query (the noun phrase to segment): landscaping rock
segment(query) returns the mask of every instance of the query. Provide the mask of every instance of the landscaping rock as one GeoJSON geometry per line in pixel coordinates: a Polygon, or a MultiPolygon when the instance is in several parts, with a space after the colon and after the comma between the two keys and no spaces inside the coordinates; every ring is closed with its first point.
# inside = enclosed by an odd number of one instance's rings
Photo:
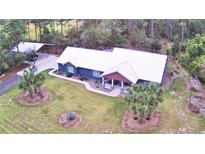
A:
{"type": "Polygon", "coordinates": [[[204,116],[205,116],[205,105],[204,105],[200,108],[199,113],[204,116]]]}
{"type": "Polygon", "coordinates": [[[175,91],[171,91],[171,96],[173,97],[177,97],[177,95],[175,91]]]}
{"type": "Polygon", "coordinates": [[[193,97],[190,97],[188,105],[189,110],[195,113],[199,113],[200,109],[201,105],[202,107],[202,102],[201,98],[195,96],[191,96],[193,97]]]}
{"type": "Polygon", "coordinates": [[[202,114],[200,115],[205,115],[205,104],[204,100],[200,97],[196,96],[192,96],[189,100],[188,107],[189,110],[195,113],[202,114]]]}
{"type": "Polygon", "coordinates": [[[190,77],[189,82],[190,90],[195,91],[202,91],[203,90],[201,82],[196,78],[190,77]]]}

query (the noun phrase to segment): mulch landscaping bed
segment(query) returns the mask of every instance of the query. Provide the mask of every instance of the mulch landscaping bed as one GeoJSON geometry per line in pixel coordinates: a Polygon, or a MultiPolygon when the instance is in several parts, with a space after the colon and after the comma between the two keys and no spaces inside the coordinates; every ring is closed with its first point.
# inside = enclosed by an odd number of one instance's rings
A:
{"type": "Polygon", "coordinates": [[[132,110],[128,110],[123,117],[122,122],[122,128],[129,131],[134,132],[147,132],[152,130],[158,127],[160,123],[161,117],[161,115],[159,111],[156,111],[150,119],[151,120],[144,120],[144,122],[143,123],[139,123],[139,119],[135,120],[134,117],[136,117],[136,116],[132,110]]]}
{"type": "Polygon", "coordinates": [[[75,115],[76,116],[74,120],[67,120],[67,118],[66,114],[62,114],[59,119],[59,123],[64,127],[76,127],[80,125],[82,118],[83,117],[79,114],[75,112],[73,112],[75,115]]]}
{"type": "Polygon", "coordinates": [[[17,67],[11,67],[9,70],[4,73],[5,75],[5,76],[0,78],[0,83],[4,83],[3,82],[8,80],[16,75],[16,73],[28,67],[30,67],[30,65],[25,63],[24,62],[21,66],[17,67]]]}
{"type": "Polygon", "coordinates": [[[32,106],[36,105],[49,103],[52,99],[52,95],[49,91],[45,90],[42,90],[42,92],[43,98],[42,98],[37,94],[33,92],[33,98],[32,100],[28,92],[24,93],[23,92],[18,95],[16,99],[20,104],[32,106]]]}

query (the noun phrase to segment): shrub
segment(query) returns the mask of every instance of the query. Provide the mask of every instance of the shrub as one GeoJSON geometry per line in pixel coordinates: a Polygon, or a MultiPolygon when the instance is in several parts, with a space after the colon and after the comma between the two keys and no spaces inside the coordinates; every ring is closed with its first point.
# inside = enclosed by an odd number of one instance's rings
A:
{"type": "Polygon", "coordinates": [[[3,74],[3,73],[0,69],[0,76],[4,75],[3,74]]]}
{"type": "Polygon", "coordinates": [[[76,117],[75,113],[71,112],[70,112],[66,115],[67,119],[67,120],[71,121],[75,119],[76,117]]]}
{"type": "Polygon", "coordinates": [[[68,77],[72,77],[72,73],[69,73],[69,72],[65,75],[68,77]]]}
{"type": "Polygon", "coordinates": [[[99,83],[96,79],[95,84],[96,88],[99,88],[99,83]]]}
{"type": "Polygon", "coordinates": [[[166,53],[168,56],[171,52],[171,48],[166,48],[166,53]]]}
{"type": "Polygon", "coordinates": [[[178,35],[177,34],[174,38],[174,41],[172,47],[172,51],[171,49],[172,52],[172,54],[175,58],[180,49],[180,40],[178,35]]]}
{"type": "Polygon", "coordinates": [[[8,64],[4,62],[4,63],[0,65],[0,71],[3,72],[7,71],[9,69],[9,65],[8,64]]]}
{"type": "Polygon", "coordinates": [[[129,90],[129,95],[125,97],[125,99],[130,107],[139,118],[139,122],[142,123],[144,118],[146,117],[146,119],[150,119],[152,113],[157,109],[159,102],[161,102],[163,101],[162,96],[163,92],[159,85],[154,83],[145,83],[143,84],[134,84],[129,90]]]}
{"type": "Polygon", "coordinates": [[[160,39],[155,39],[157,38],[153,39],[152,38],[150,46],[151,50],[158,51],[161,49],[161,44],[159,40],[160,39]]]}

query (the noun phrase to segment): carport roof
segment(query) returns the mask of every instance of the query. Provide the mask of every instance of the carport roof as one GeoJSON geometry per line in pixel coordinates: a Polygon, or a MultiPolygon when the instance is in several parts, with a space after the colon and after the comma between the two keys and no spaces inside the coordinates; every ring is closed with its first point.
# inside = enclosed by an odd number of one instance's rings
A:
{"type": "MultiPolygon", "coordinates": [[[[50,44],[41,43],[31,42],[21,42],[18,44],[19,52],[23,53],[28,53],[33,51],[36,52],[42,47],[45,45],[52,45],[50,44]]],[[[10,51],[17,52],[18,52],[17,50],[17,46],[15,47],[10,51]]]]}

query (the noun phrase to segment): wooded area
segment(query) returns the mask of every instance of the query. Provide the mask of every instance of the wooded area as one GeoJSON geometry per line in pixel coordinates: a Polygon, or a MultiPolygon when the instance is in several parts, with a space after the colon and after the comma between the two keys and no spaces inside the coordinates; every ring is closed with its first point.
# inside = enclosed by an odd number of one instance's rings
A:
{"type": "Polygon", "coordinates": [[[182,65],[188,70],[191,75],[199,77],[202,82],[203,80],[205,59],[203,55],[205,54],[205,35],[203,34],[205,30],[205,20],[192,20],[182,19],[180,20],[154,19],[94,19],[84,20],[86,19],[51,19],[47,20],[37,19],[32,19],[18,20],[15,19],[11,20],[0,20],[0,61],[1,63],[0,70],[6,70],[9,66],[20,62],[23,56],[18,54],[12,54],[8,51],[22,41],[27,41],[51,43],[58,47],[72,46],[79,47],[99,49],[101,50],[114,47],[130,48],[144,50],[154,52],[166,53],[174,57],[181,62],[182,65]]]}

